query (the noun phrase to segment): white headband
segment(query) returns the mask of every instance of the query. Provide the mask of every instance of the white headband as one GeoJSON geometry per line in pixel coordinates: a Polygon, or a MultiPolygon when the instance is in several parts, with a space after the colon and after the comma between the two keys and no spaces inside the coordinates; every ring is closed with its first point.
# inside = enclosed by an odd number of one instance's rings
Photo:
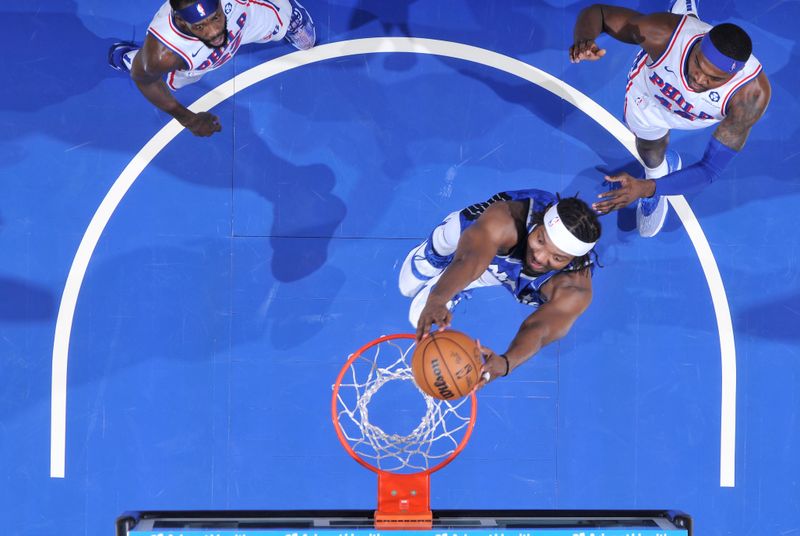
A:
{"type": "Polygon", "coordinates": [[[558,202],[546,211],[544,218],[544,227],[547,234],[554,246],[566,253],[573,256],[578,257],[585,255],[593,248],[596,242],[587,243],[580,240],[571,233],[563,223],[558,214],[557,208],[558,202]]]}

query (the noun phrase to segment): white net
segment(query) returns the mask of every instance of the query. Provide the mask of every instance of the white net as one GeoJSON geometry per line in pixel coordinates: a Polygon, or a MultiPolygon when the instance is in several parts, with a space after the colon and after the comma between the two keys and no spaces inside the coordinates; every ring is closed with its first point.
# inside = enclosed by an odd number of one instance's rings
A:
{"type": "Polygon", "coordinates": [[[451,402],[432,398],[419,389],[413,380],[410,362],[414,341],[410,339],[392,339],[372,346],[351,362],[342,380],[338,391],[336,416],[341,432],[356,454],[372,466],[384,471],[399,473],[424,471],[442,462],[456,450],[467,432],[471,417],[470,396],[451,402]],[[418,407],[420,415],[411,417],[411,432],[385,431],[377,422],[388,428],[391,424],[398,428],[403,427],[398,417],[403,413],[408,421],[408,411],[418,407]],[[386,418],[386,400],[381,401],[382,413],[377,420],[369,405],[386,395],[393,410],[390,418],[386,418]],[[393,382],[407,382],[399,386],[393,382]]]}

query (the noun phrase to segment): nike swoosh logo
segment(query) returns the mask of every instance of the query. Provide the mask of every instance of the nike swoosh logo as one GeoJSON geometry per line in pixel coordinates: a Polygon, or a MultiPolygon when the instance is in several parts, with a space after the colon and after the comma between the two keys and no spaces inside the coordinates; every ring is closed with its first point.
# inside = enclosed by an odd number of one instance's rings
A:
{"type": "Polygon", "coordinates": [[[668,72],[673,73],[671,74],[675,74],[674,71],[667,66],[665,66],[664,69],[668,72]]]}
{"type": "Polygon", "coordinates": [[[196,57],[198,53],[199,54],[205,47],[204,47],[200,49],[198,49],[194,54],[193,52],[192,57],[196,57]]]}

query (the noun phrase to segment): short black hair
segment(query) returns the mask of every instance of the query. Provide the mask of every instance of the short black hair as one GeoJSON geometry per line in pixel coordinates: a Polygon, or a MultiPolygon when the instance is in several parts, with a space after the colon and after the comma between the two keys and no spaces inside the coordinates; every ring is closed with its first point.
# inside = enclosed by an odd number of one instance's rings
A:
{"type": "Polygon", "coordinates": [[[173,10],[177,10],[182,9],[196,2],[198,0],[169,0],[170,5],[173,10]]]}
{"type": "Polygon", "coordinates": [[[725,23],[714,26],[708,33],[712,43],[721,53],[730,58],[739,62],[745,62],[749,59],[752,52],[752,41],[748,34],[740,27],[731,23],[725,23]]]}

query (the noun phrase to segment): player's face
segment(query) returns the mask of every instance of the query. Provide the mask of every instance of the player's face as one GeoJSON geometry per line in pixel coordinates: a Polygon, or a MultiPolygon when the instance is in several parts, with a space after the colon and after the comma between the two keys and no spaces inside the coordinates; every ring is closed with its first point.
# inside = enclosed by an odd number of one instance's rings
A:
{"type": "Polygon", "coordinates": [[[560,270],[564,268],[572,261],[574,257],[565,253],[553,245],[545,230],[543,225],[537,225],[528,236],[526,256],[525,262],[527,271],[535,273],[545,273],[554,270],[560,270]]]}
{"type": "Polygon", "coordinates": [[[189,25],[190,31],[207,46],[213,48],[224,47],[227,43],[228,38],[227,27],[227,20],[220,4],[216,12],[212,15],[194,24],[189,25]]]}
{"type": "Polygon", "coordinates": [[[732,76],[716,67],[707,60],[700,50],[699,45],[696,45],[690,54],[688,62],[687,73],[687,82],[690,88],[696,92],[703,92],[720,87],[728,81],[732,76]]]}

